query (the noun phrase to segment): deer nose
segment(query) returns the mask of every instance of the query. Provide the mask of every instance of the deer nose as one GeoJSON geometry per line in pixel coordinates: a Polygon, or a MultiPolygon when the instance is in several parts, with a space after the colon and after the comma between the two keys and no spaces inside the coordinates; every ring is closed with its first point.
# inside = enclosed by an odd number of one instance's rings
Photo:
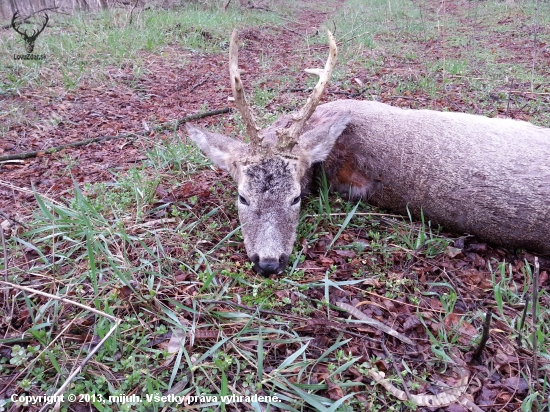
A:
{"type": "Polygon", "coordinates": [[[282,254],[278,260],[274,258],[266,258],[260,259],[259,255],[255,255],[251,258],[254,264],[254,270],[258,273],[263,276],[268,276],[272,274],[278,274],[284,271],[286,267],[288,260],[288,255],[282,254]]]}
{"type": "Polygon", "coordinates": [[[260,260],[258,264],[258,265],[262,271],[266,274],[270,274],[277,273],[280,265],[278,261],[274,259],[266,259],[264,260],[260,260]]]}

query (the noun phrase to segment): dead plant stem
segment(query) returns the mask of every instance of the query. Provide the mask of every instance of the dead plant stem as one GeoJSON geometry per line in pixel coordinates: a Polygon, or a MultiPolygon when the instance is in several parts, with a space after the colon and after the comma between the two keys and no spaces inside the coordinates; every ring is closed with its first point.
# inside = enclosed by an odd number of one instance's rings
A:
{"type": "Polygon", "coordinates": [[[535,0],[534,4],[535,6],[535,22],[533,42],[532,70],[531,77],[532,77],[531,82],[531,92],[535,91],[534,90],[534,79],[536,62],[537,54],[537,39],[539,20],[539,13],[538,0],[535,0]]]}
{"type": "Polygon", "coordinates": [[[36,294],[52,299],[61,301],[61,302],[76,306],[94,313],[103,317],[105,317],[113,321],[117,321],[117,318],[104,312],[98,310],[94,308],[75,301],[45,292],[35,289],[20,285],[10,282],[4,281],[0,281],[0,285],[6,286],[9,288],[13,288],[17,289],[34,294],[36,294]]]}
{"type": "Polygon", "coordinates": [[[533,361],[533,386],[535,390],[537,390],[538,384],[538,377],[539,373],[538,369],[537,330],[538,320],[537,313],[538,291],[539,283],[539,279],[540,267],[538,257],[535,257],[534,265],[533,282],[532,305],[532,316],[533,322],[532,339],[533,361]]]}

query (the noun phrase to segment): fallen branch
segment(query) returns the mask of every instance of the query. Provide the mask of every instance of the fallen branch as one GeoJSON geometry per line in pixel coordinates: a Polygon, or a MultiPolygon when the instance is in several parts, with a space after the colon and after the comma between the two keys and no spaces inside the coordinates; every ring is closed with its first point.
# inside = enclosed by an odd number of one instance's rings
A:
{"type": "MultiPolygon", "coordinates": [[[[67,144],[37,151],[19,153],[10,155],[0,156],[0,162],[32,158],[40,155],[56,153],[67,148],[84,146],[93,143],[102,142],[115,139],[132,137],[137,136],[145,136],[151,132],[149,130],[139,133],[130,133],[113,136],[107,136],[94,138],[67,144]]],[[[161,131],[167,129],[171,129],[178,128],[181,124],[189,121],[211,116],[226,113],[231,110],[227,107],[225,108],[211,111],[188,116],[178,120],[170,122],[167,122],[153,128],[154,131],[161,131]]]]}
{"type": "Polygon", "coordinates": [[[528,94],[544,96],[549,96],[550,94],[550,92],[537,92],[529,91],[515,90],[511,90],[507,92],[510,94],[519,94],[523,95],[528,94]]]}
{"type": "Polygon", "coordinates": [[[480,342],[478,346],[472,355],[472,359],[481,365],[482,361],[481,356],[488,340],[490,336],[490,326],[492,317],[492,313],[489,309],[486,314],[485,319],[483,323],[483,328],[482,337],[480,342]]]}
{"type": "Polygon", "coordinates": [[[532,305],[532,317],[533,323],[532,342],[533,358],[532,371],[533,378],[532,376],[533,388],[536,390],[540,390],[539,385],[538,378],[539,374],[538,363],[538,350],[537,339],[538,335],[537,331],[538,323],[537,318],[538,290],[539,285],[540,265],[536,256],[534,262],[533,282],[532,305]]]}
{"type": "Polygon", "coordinates": [[[393,329],[382,323],[366,315],[354,306],[341,302],[337,302],[336,306],[356,317],[364,323],[374,327],[379,330],[400,340],[403,342],[412,346],[417,346],[412,340],[393,329]]]}

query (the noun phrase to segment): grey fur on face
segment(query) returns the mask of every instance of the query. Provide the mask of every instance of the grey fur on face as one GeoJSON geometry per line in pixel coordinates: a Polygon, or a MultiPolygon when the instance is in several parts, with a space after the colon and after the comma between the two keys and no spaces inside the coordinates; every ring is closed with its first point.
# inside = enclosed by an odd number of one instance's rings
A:
{"type": "Polygon", "coordinates": [[[290,171],[290,166],[287,161],[279,157],[264,158],[260,163],[247,167],[245,173],[248,178],[247,181],[248,190],[258,193],[263,193],[270,192],[270,194],[276,194],[282,192],[287,192],[293,189],[292,175],[290,171]]]}
{"type": "Polygon", "coordinates": [[[277,156],[262,159],[259,163],[243,167],[242,174],[244,178],[239,186],[238,210],[246,249],[249,257],[254,264],[254,268],[259,274],[281,273],[285,268],[296,237],[296,228],[298,223],[301,187],[296,162],[277,156]]]}
{"type": "Polygon", "coordinates": [[[349,113],[345,111],[323,117],[309,124],[291,153],[279,154],[272,150],[276,144],[276,131],[281,125],[276,121],[269,129],[264,129],[266,154],[258,157],[243,143],[218,134],[200,130],[187,125],[189,135],[206,155],[219,167],[230,172],[238,186],[238,196],[237,205],[246,250],[256,272],[265,275],[282,273],[286,267],[296,238],[296,230],[298,225],[301,194],[309,191],[309,184],[312,180],[308,172],[313,164],[324,161],[329,154],[336,140],[344,130],[350,119],[349,113]]]}
{"type": "Polygon", "coordinates": [[[231,173],[239,187],[238,207],[246,249],[256,271],[265,275],[282,272],[285,268],[296,236],[302,179],[312,164],[324,160],[330,152],[335,140],[345,127],[350,118],[346,113],[338,113],[322,120],[314,133],[302,133],[307,122],[313,114],[328,84],[337,60],[337,46],[333,34],[327,30],[329,50],[324,69],[305,69],[308,73],[317,75],[319,79],[303,107],[284,121],[285,125],[275,126],[261,131],[245,95],[238,62],[238,32],[235,28],[231,36],[229,51],[229,69],[234,102],[242,117],[249,140],[248,145],[188,126],[189,135],[215,164],[231,173]]]}

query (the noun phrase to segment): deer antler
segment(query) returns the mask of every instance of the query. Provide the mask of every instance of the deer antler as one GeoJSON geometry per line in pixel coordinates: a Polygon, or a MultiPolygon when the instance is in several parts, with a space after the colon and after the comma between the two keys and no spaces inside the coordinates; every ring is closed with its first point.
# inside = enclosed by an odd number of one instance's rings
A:
{"type": "Polygon", "coordinates": [[[262,139],[256,121],[245,96],[242,82],[240,76],[240,72],[238,66],[238,34],[237,29],[234,29],[231,36],[229,54],[229,65],[232,89],[236,105],[241,115],[246,126],[246,131],[250,141],[250,145],[252,153],[258,153],[262,139]]]}
{"type": "Polygon", "coordinates": [[[278,139],[278,150],[290,152],[297,142],[300,134],[306,123],[313,113],[318,105],[331,77],[337,58],[337,47],[334,37],[331,32],[327,30],[329,45],[329,54],[324,69],[306,69],[305,72],[319,76],[318,82],[302,108],[298,113],[292,116],[292,123],[290,127],[277,131],[278,139]]]}
{"type": "Polygon", "coordinates": [[[21,25],[26,19],[24,19],[20,22],[17,22],[18,17],[20,17],[17,10],[12,17],[11,25],[16,32],[22,36],[25,43],[25,47],[28,53],[32,53],[34,49],[34,43],[40,33],[44,30],[47,25],[49,21],[49,15],[45,14],[44,22],[41,28],[33,30],[32,34],[28,34],[27,30],[21,31],[19,29],[21,25]]]}
{"type": "Polygon", "coordinates": [[[49,21],[49,17],[48,14],[45,13],[45,17],[43,25],[40,29],[36,30],[33,30],[33,34],[31,37],[35,39],[37,38],[40,33],[44,30],[47,25],[49,21]],[[34,32],[36,31],[36,33],[34,32]]]}
{"type": "Polygon", "coordinates": [[[47,13],[45,16],[44,22],[41,28],[39,29],[34,29],[32,35],[28,35],[26,30],[24,31],[20,31],[19,28],[24,21],[18,22],[16,22],[17,18],[20,17],[18,11],[16,11],[13,16],[12,18],[11,25],[15,31],[26,38],[32,39],[36,39],[40,33],[44,30],[47,25],[49,21],[49,17],[47,13]]]}
{"type": "Polygon", "coordinates": [[[27,32],[23,32],[19,31],[19,28],[22,22],[16,22],[16,21],[19,16],[19,11],[17,10],[14,14],[12,18],[11,25],[14,30],[21,35],[25,36],[27,32]]]}

